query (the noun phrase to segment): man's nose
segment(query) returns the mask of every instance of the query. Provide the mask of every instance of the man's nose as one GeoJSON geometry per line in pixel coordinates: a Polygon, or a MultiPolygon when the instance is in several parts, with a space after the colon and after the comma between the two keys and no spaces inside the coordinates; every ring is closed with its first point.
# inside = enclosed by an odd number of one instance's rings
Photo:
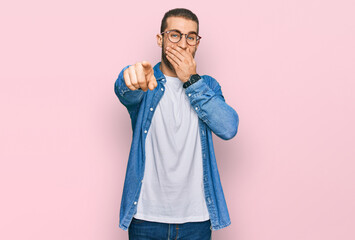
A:
{"type": "Polygon", "coordinates": [[[184,49],[184,51],[187,47],[186,35],[182,35],[182,36],[178,44],[178,46],[184,49]]]}

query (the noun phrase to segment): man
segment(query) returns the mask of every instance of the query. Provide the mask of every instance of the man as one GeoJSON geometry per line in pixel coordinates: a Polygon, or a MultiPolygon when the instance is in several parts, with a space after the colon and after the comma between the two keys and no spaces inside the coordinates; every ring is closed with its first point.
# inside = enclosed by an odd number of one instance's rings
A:
{"type": "Polygon", "coordinates": [[[178,7],[167,12],[162,19],[161,33],[157,35],[157,43],[162,49],[162,60],[153,67],[149,62],[145,61],[123,67],[115,83],[114,90],[121,103],[126,107],[130,115],[133,135],[126,173],[121,203],[119,227],[128,231],[129,239],[194,239],[203,240],[211,239],[212,230],[217,230],[226,227],[231,223],[221,184],[214,152],[211,132],[225,140],[233,138],[237,133],[239,121],[238,113],[225,102],[219,83],[211,76],[197,74],[194,57],[200,42],[198,17],[189,10],[178,7]]]}

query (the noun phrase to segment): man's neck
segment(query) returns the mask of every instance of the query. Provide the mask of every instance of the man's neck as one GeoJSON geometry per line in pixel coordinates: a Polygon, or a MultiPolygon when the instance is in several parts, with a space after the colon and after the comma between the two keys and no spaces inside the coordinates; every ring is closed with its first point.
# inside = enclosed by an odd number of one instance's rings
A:
{"type": "Polygon", "coordinates": [[[172,77],[177,77],[177,76],[176,72],[171,70],[169,67],[168,68],[162,59],[160,66],[160,69],[164,75],[172,77]]]}

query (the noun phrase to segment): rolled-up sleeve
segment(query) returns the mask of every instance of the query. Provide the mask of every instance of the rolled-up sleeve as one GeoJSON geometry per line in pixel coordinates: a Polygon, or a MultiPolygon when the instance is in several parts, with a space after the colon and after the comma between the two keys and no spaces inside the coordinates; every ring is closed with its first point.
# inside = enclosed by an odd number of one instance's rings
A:
{"type": "Polygon", "coordinates": [[[200,80],[186,88],[185,92],[189,99],[192,106],[200,119],[206,123],[211,130],[213,132],[219,137],[225,140],[228,140],[232,138],[237,134],[239,122],[239,117],[237,113],[231,106],[227,104],[221,91],[221,87],[217,81],[213,78],[207,75],[203,75],[200,80]],[[210,86],[207,84],[210,80],[210,86]]]}

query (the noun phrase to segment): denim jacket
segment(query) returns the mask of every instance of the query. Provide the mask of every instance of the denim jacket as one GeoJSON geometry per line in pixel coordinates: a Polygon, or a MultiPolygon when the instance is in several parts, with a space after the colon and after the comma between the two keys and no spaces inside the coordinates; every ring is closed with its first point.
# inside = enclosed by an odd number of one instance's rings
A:
{"type": "MultiPolygon", "coordinates": [[[[203,163],[203,178],[205,197],[206,203],[210,218],[212,230],[217,230],[226,227],[231,224],[229,215],[221,183],[216,161],[212,139],[212,132],[219,137],[225,140],[233,138],[237,133],[239,122],[239,118],[237,112],[225,102],[219,83],[213,77],[206,75],[202,75],[200,80],[191,85],[185,89],[185,93],[199,118],[199,128],[201,138],[203,163]]],[[[153,90],[144,91],[140,89],[136,90],[130,90],[124,82],[123,73],[130,65],[123,68],[119,74],[114,86],[114,90],[119,100],[126,108],[130,116],[133,133],[132,141],[128,160],[120,208],[119,227],[124,230],[127,231],[133,217],[137,210],[137,202],[139,198],[144,173],[145,163],[145,141],[152,119],[155,110],[160,100],[164,93],[166,80],[159,67],[162,62],[158,62],[153,68],[155,77],[157,81],[157,87],[153,90]]]]}

